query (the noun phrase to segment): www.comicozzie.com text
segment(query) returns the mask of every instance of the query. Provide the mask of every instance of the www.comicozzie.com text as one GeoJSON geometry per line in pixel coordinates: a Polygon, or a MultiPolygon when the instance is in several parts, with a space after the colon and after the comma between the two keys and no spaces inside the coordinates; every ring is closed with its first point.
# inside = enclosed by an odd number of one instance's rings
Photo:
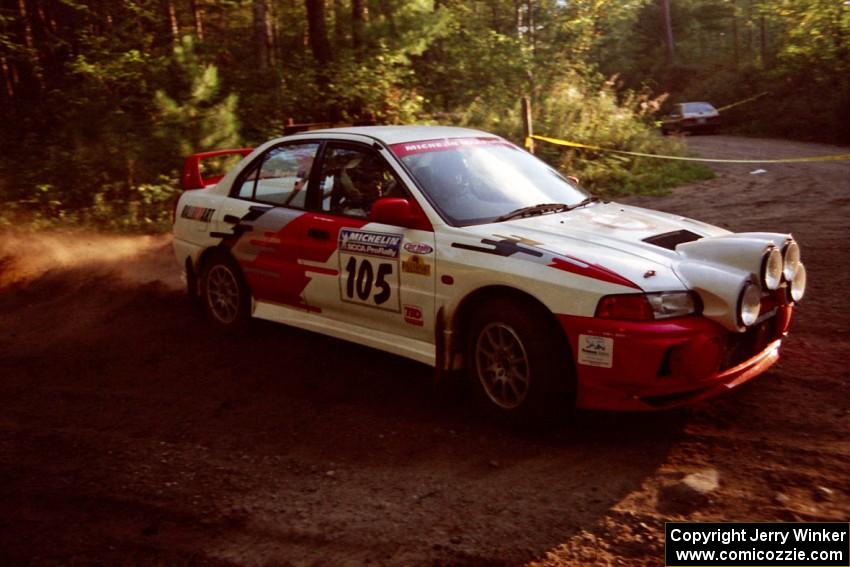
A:
{"type": "Polygon", "coordinates": [[[670,540],[675,541],[684,541],[692,543],[721,543],[725,545],[734,542],[754,541],[787,543],[789,537],[792,533],[797,542],[837,542],[846,541],[847,531],[825,529],[815,530],[808,528],[795,528],[791,532],[779,530],[759,529],[749,530],[745,528],[726,530],[718,529],[703,531],[684,531],[675,527],[670,533],[670,540]]]}

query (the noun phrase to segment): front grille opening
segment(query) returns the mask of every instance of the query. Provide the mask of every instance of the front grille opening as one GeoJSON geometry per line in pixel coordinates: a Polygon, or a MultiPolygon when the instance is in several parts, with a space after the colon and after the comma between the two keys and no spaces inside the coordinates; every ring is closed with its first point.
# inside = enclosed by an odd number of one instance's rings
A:
{"type": "Polygon", "coordinates": [[[727,337],[721,364],[721,371],[737,366],[761,352],[772,342],[780,338],[781,334],[778,328],[777,317],[773,316],[768,319],[750,328],[742,333],[730,333],[727,337]]]}
{"type": "Polygon", "coordinates": [[[666,351],[663,356],[662,361],[657,372],[657,377],[667,377],[671,375],[670,362],[671,357],[674,347],[669,347],[666,351]]]}

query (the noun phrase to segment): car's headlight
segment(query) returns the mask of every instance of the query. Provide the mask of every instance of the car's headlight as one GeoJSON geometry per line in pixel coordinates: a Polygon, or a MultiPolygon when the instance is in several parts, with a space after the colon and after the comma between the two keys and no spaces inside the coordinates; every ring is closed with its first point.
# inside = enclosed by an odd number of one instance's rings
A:
{"type": "Polygon", "coordinates": [[[602,318],[628,320],[657,320],[685,316],[697,313],[700,308],[700,302],[695,293],[688,291],[672,291],[668,292],[641,293],[603,296],[597,305],[596,316],[602,318]]]}
{"type": "Polygon", "coordinates": [[[771,248],[764,255],[762,259],[761,272],[761,281],[763,286],[769,290],[775,290],[779,288],[781,284],[781,280],[783,273],[783,257],[779,250],[775,248],[771,248]]]}
{"type": "Polygon", "coordinates": [[[804,264],[799,263],[796,269],[792,280],[790,281],[788,291],[789,299],[794,302],[799,302],[804,296],[806,285],[806,270],[804,264]]]}
{"type": "Polygon", "coordinates": [[[695,294],[691,292],[686,291],[682,292],[669,292],[651,293],[645,294],[648,300],[652,309],[655,319],[662,319],[693,314],[697,312],[698,308],[698,300],[695,294]]]}
{"type": "Polygon", "coordinates": [[[793,281],[796,271],[800,264],[800,250],[798,245],[795,241],[791,240],[784,246],[783,253],[783,275],[786,281],[790,282],[793,281]]]}
{"type": "Polygon", "coordinates": [[[738,301],[738,321],[740,325],[747,326],[753,325],[759,317],[761,304],[761,291],[759,287],[751,282],[747,282],[741,290],[738,301]]]}

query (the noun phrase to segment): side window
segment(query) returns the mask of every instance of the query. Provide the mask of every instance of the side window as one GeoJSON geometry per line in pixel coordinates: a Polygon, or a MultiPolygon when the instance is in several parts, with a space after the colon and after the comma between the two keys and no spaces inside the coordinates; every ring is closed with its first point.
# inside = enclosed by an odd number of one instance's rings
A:
{"type": "Polygon", "coordinates": [[[245,199],[253,199],[254,185],[255,187],[257,176],[257,172],[259,168],[259,164],[253,166],[248,174],[242,178],[242,179],[239,183],[238,197],[245,199]]]}
{"type": "Polygon", "coordinates": [[[277,205],[303,209],[305,206],[311,168],[320,144],[312,142],[310,143],[292,144],[273,148],[267,152],[248,174],[237,181],[239,197],[277,205]]]}
{"type": "Polygon", "coordinates": [[[319,177],[322,198],[321,209],[326,212],[364,218],[368,216],[372,203],[380,197],[405,197],[402,186],[383,159],[371,149],[329,146],[325,152],[321,173],[319,177]]]}

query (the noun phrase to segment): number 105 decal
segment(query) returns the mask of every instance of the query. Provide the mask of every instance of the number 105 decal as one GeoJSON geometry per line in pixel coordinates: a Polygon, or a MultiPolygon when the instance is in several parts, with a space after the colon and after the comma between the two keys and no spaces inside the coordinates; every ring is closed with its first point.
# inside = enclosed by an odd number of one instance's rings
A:
{"type": "Polygon", "coordinates": [[[393,311],[400,312],[399,289],[400,280],[399,271],[399,251],[402,235],[344,229],[340,232],[339,245],[340,279],[340,293],[342,301],[393,311]]]}

